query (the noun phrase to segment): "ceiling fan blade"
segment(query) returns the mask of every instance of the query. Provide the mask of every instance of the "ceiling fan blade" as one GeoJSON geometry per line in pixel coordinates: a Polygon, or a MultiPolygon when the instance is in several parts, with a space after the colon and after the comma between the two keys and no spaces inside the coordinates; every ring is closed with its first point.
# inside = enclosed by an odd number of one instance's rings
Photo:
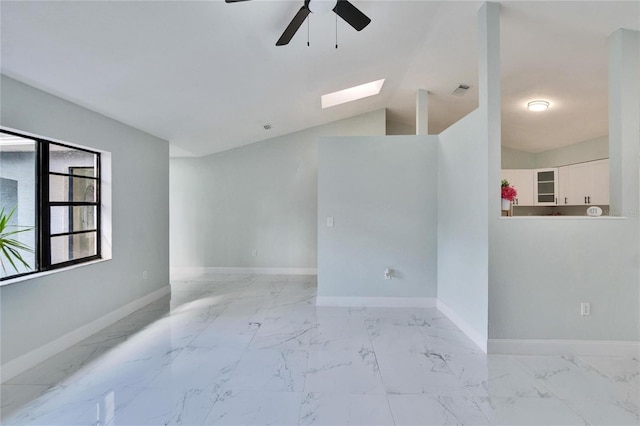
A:
{"type": "Polygon", "coordinates": [[[285,30],[278,41],[276,42],[276,46],[280,46],[288,44],[291,40],[299,28],[309,15],[310,11],[306,6],[302,6],[285,30]]]}
{"type": "Polygon", "coordinates": [[[233,3],[237,2],[250,1],[248,0],[225,0],[226,3],[233,3]]]}
{"type": "Polygon", "coordinates": [[[338,0],[336,5],[333,10],[334,12],[354,28],[358,31],[360,31],[366,27],[372,20],[369,18],[351,3],[347,0],[338,0]]]}

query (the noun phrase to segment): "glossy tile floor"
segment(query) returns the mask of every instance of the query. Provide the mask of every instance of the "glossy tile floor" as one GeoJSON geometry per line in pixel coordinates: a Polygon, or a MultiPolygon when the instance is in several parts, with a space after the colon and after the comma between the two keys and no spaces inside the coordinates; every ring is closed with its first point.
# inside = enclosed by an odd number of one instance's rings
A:
{"type": "Polygon", "coordinates": [[[608,357],[513,356],[485,356],[447,319],[435,309],[315,308],[316,283],[313,277],[210,275],[172,283],[172,295],[148,306],[2,386],[3,425],[249,425],[260,424],[285,425],[384,425],[581,424],[639,425],[640,359],[608,357]]]}

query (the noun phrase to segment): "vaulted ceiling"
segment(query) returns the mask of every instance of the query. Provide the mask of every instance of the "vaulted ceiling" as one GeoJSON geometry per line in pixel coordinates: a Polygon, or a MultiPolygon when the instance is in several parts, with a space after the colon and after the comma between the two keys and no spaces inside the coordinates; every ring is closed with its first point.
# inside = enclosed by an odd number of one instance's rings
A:
{"type": "MultiPolygon", "coordinates": [[[[303,2],[259,0],[228,4],[223,1],[1,1],[1,70],[4,74],[170,141],[173,155],[206,155],[385,107],[390,120],[411,125],[415,124],[415,96],[418,88],[429,89],[429,129],[435,135],[477,107],[477,13],[480,1],[351,1],[373,21],[360,33],[331,13],[311,15],[287,47],[274,44],[303,2]],[[320,95],[386,77],[385,84],[380,95],[323,110],[320,105],[320,95]],[[449,93],[461,82],[472,86],[465,96],[456,97],[449,93]]],[[[607,36],[618,28],[640,30],[640,2],[636,1],[501,1],[503,145],[536,153],[607,134],[607,36]],[[525,110],[526,102],[539,97],[551,101],[550,111],[535,114],[525,110]]]]}

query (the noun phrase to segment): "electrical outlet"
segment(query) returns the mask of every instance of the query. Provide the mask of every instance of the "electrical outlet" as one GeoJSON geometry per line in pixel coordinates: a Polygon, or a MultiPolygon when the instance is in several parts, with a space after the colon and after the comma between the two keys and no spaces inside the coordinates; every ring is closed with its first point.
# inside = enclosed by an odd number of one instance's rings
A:
{"type": "Polygon", "coordinates": [[[257,256],[257,250],[252,250],[252,256],[255,257],[257,256]]]}
{"type": "Polygon", "coordinates": [[[326,220],[326,226],[329,227],[334,227],[334,218],[332,217],[327,217],[326,220]]]}
{"type": "Polygon", "coordinates": [[[581,308],[580,312],[582,316],[586,316],[590,315],[591,308],[590,307],[590,303],[588,302],[582,302],[581,304],[581,308]]]}
{"type": "Polygon", "coordinates": [[[148,277],[148,273],[145,269],[145,271],[143,271],[142,276],[143,280],[146,280],[148,277]]]}

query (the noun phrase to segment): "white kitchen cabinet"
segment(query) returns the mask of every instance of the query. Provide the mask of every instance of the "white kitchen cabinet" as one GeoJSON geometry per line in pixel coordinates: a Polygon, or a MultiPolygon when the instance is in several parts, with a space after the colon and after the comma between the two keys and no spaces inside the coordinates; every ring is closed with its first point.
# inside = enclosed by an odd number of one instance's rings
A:
{"type": "Polygon", "coordinates": [[[569,168],[568,166],[558,167],[558,176],[559,182],[558,189],[558,205],[569,205],[569,200],[571,197],[571,185],[570,183],[572,179],[569,168]]]}
{"type": "Polygon", "coordinates": [[[558,205],[609,205],[609,172],[608,159],[604,159],[565,166],[559,168],[559,196],[558,205]]]}
{"type": "Polygon", "coordinates": [[[516,189],[517,195],[513,202],[514,206],[534,206],[534,195],[533,170],[529,169],[502,169],[502,179],[506,179],[509,183],[512,186],[516,189]]]}
{"type": "Polygon", "coordinates": [[[590,176],[591,182],[590,193],[587,195],[591,205],[609,205],[609,160],[607,159],[590,162],[590,176]]]}
{"type": "Polygon", "coordinates": [[[534,187],[534,205],[539,206],[553,206],[557,204],[558,198],[558,168],[547,168],[543,169],[533,169],[534,187]]]}
{"type": "Polygon", "coordinates": [[[562,167],[559,169],[563,169],[562,177],[560,181],[560,185],[563,189],[562,193],[560,196],[560,205],[587,205],[587,196],[589,184],[589,171],[586,163],[580,163],[562,167]]]}

